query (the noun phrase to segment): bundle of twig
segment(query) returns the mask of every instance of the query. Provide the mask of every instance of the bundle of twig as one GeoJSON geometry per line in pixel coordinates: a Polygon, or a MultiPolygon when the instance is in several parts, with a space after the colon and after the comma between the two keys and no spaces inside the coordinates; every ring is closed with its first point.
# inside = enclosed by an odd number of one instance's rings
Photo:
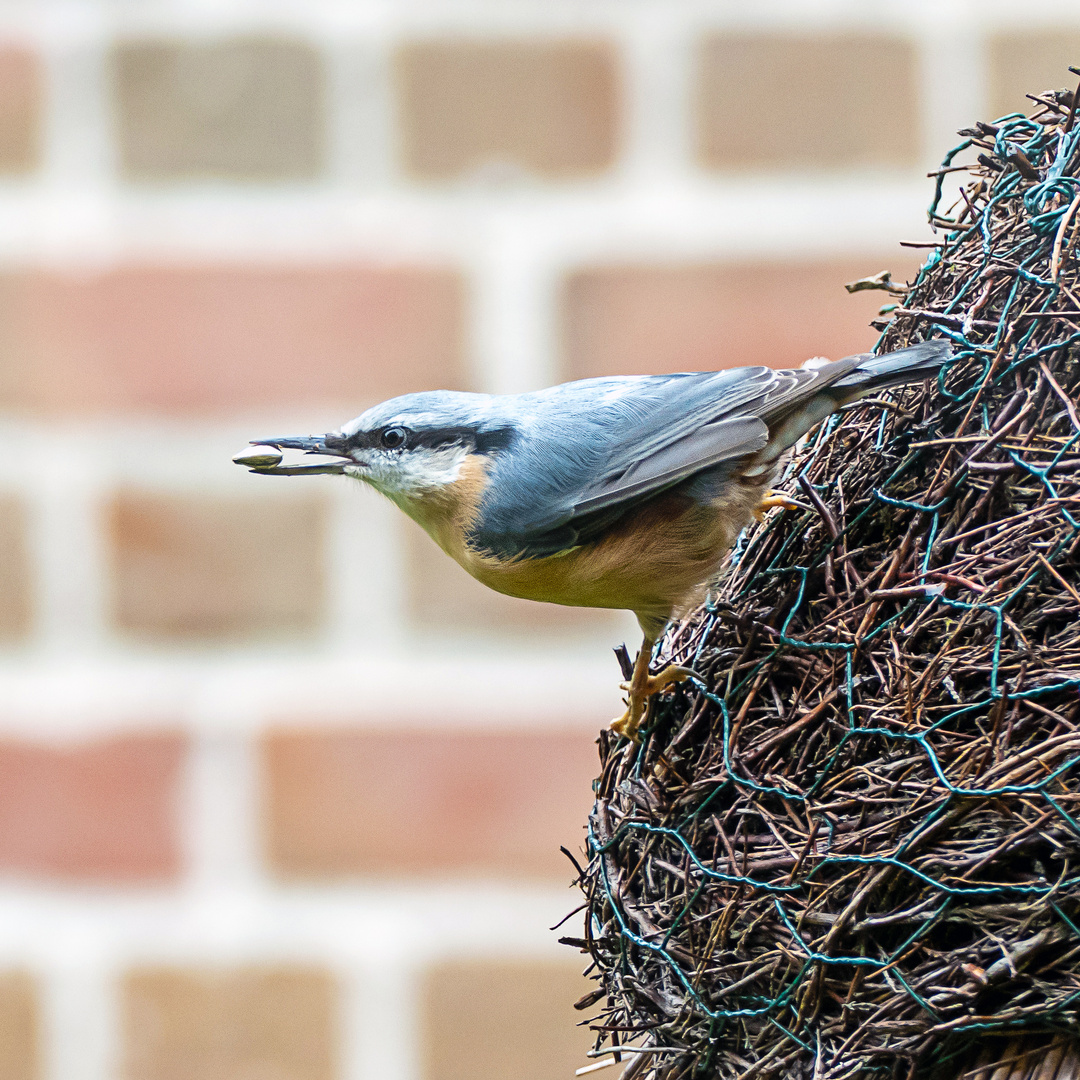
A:
{"type": "Polygon", "coordinates": [[[1041,1032],[1048,1040],[1080,1026],[1080,199],[1080,133],[1072,94],[1042,95],[1034,118],[1015,115],[971,131],[943,165],[930,216],[949,231],[883,327],[882,351],[941,334],[956,342],[956,357],[935,384],[858,405],[826,424],[790,467],[789,487],[814,509],[777,514],[747,537],[709,603],[669,633],[662,651],[702,677],[653,704],[642,745],[601,737],[602,772],[590,824],[584,938],[564,939],[590,952],[600,986],[582,1005],[599,1004],[597,1049],[624,1045],[625,1076],[634,1078],[923,1076],[952,1071],[987,1033],[1041,1032]],[[978,158],[953,218],[939,213],[941,179],[966,149],[978,158]]]}

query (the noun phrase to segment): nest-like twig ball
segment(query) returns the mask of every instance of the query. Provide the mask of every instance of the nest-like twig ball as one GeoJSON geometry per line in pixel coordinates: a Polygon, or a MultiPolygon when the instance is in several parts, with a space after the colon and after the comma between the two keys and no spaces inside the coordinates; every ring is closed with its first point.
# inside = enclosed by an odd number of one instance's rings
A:
{"type": "Polygon", "coordinates": [[[879,352],[945,334],[958,350],[938,381],[860,404],[833,418],[798,453],[784,486],[813,509],[778,512],[744,538],[709,602],[666,636],[662,657],[692,667],[701,678],[653,702],[640,746],[604,734],[583,888],[587,899],[585,938],[572,940],[594,959],[597,1045],[634,1045],[651,1053],[625,1053],[626,1076],[655,1080],[697,1077],[796,1078],[957,1075],[974,1042],[990,1033],[1075,1031],[1080,1013],[1080,181],[1080,130],[1069,94],[1047,96],[1033,118],[1013,117],[963,133],[975,176],[950,217],[930,211],[947,233],[885,326],[879,352]]]}

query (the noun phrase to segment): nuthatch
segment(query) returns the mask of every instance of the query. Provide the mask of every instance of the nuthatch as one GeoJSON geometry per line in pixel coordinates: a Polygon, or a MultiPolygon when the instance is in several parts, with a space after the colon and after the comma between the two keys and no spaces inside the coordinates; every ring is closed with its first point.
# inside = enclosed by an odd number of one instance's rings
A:
{"type": "Polygon", "coordinates": [[[373,407],[334,433],[259,440],[233,460],[263,474],[343,473],[366,482],[390,498],[476,579],[499,592],[534,600],[577,606],[625,609],[635,612],[644,636],[629,684],[629,709],[612,727],[634,739],[649,696],[692,673],[676,666],[650,677],[651,652],[666,625],[700,600],[740,531],[772,507],[798,505],[768,489],[782,455],[817,423],[840,408],[884,387],[917,381],[934,374],[950,355],[949,342],[937,339],[881,356],[864,354],[791,371],[757,367],[711,372],[587,379],[536,392],[502,396],[443,391],[408,394],[373,407]],[[318,465],[280,466],[283,448],[337,459],[318,465]]]}

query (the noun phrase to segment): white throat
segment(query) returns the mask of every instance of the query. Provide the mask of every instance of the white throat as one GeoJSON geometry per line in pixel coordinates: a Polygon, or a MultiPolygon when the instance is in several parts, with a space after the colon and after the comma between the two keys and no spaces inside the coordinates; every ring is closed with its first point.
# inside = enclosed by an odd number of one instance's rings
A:
{"type": "Polygon", "coordinates": [[[411,501],[431,494],[455,482],[459,477],[462,468],[471,451],[461,444],[450,444],[436,448],[415,448],[398,453],[391,451],[375,452],[367,466],[346,467],[346,473],[366,482],[396,502],[411,501]]]}

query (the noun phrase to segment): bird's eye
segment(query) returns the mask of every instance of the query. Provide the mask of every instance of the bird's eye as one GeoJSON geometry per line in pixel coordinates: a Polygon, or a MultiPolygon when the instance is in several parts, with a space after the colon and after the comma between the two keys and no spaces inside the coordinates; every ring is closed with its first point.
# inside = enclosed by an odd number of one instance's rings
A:
{"type": "Polygon", "coordinates": [[[405,429],[398,427],[390,427],[383,431],[381,437],[381,443],[384,448],[391,449],[395,449],[400,447],[405,443],[407,435],[405,429]]]}

